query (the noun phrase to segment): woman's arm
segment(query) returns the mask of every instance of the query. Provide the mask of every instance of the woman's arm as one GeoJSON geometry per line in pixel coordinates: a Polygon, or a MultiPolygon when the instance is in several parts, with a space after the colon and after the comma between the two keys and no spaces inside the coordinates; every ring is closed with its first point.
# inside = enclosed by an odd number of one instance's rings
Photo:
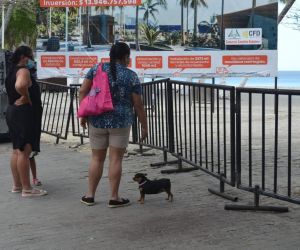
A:
{"type": "Polygon", "coordinates": [[[141,137],[141,141],[142,141],[146,139],[148,135],[148,131],[146,114],[144,108],[142,99],[141,95],[140,95],[133,93],[132,95],[133,105],[135,110],[138,117],[138,119],[141,124],[141,130],[142,134],[141,137]]]}
{"type": "MultiPolygon", "coordinates": [[[[92,84],[92,80],[88,79],[85,79],[83,83],[80,88],[79,93],[79,103],[81,103],[81,102],[84,98],[89,92],[91,88],[92,84]]],[[[80,118],[80,124],[85,130],[87,127],[87,119],[85,118],[80,118]]]]}
{"type": "Polygon", "coordinates": [[[88,79],[85,79],[83,83],[80,88],[79,93],[79,104],[83,99],[89,92],[91,88],[92,84],[92,80],[88,79]]]}
{"type": "Polygon", "coordinates": [[[28,69],[23,68],[19,70],[18,71],[16,75],[16,81],[15,86],[16,90],[21,96],[20,98],[16,100],[15,104],[18,105],[27,104],[28,102],[31,106],[32,104],[30,97],[28,88],[30,87],[31,82],[30,73],[28,69]]]}

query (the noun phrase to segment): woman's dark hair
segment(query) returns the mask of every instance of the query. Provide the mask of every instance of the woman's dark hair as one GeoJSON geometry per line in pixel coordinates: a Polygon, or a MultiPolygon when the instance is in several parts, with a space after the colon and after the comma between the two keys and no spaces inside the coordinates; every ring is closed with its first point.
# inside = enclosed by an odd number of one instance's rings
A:
{"type": "Polygon", "coordinates": [[[129,46],[125,43],[121,42],[115,43],[117,44],[112,45],[110,52],[110,71],[114,82],[115,81],[116,81],[117,76],[116,73],[116,61],[124,59],[126,57],[130,56],[130,50],[129,46]]]}
{"type": "Polygon", "coordinates": [[[26,46],[21,46],[17,48],[14,52],[11,58],[11,61],[13,65],[17,65],[19,62],[22,56],[28,57],[31,58],[32,56],[32,49],[30,47],[26,46]]]}

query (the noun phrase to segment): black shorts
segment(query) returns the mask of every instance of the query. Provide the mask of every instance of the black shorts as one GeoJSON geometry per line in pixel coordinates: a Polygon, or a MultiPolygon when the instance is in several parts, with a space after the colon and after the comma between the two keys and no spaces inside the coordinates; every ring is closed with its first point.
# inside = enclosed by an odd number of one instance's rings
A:
{"type": "Polygon", "coordinates": [[[6,121],[8,126],[10,135],[13,145],[13,149],[18,149],[23,151],[26,144],[30,144],[33,151],[39,151],[36,148],[36,144],[34,118],[34,112],[33,107],[29,104],[26,104],[18,106],[14,105],[9,105],[7,109],[6,117],[6,121]]]}

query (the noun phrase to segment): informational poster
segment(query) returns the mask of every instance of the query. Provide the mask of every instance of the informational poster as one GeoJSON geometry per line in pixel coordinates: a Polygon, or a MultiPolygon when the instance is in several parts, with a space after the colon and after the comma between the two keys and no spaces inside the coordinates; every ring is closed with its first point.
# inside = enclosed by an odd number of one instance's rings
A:
{"type": "Polygon", "coordinates": [[[277,30],[278,0],[245,0],[241,1],[231,0],[224,0],[224,6],[220,0],[198,1],[197,5],[185,4],[181,6],[181,1],[111,0],[87,0],[69,1],[41,0],[41,9],[38,19],[39,36],[37,46],[38,78],[59,77],[83,77],[94,64],[99,63],[110,62],[109,53],[112,44],[119,42],[126,42],[131,49],[130,62],[129,68],[135,71],[139,76],[164,77],[232,77],[244,76],[251,77],[277,77],[277,30]],[[68,33],[61,21],[64,17],[67,21],[68,33]],[[71,7],[68,13],[63,7],[71,7]],[[54,47],[53,40],[57,43],[54,47]]]}
{"type": "Polygon", "coordinates": [[[40,6],[43,7],[77,7],[96,6],[131,6],[140,5],[142,0],[40,0],[40,6]]]}

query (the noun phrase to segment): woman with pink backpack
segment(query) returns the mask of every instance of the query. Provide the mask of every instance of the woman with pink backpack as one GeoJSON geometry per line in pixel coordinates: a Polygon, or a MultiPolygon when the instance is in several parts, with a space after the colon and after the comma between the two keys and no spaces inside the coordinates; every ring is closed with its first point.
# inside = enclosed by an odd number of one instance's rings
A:
{"type": "Polygon", "coordinates": [[[89,206],[95,205],[95,193],[103,172],[103,167],[107,151],[109,148],[109,171],[108,175],[111,189],[111,196],[108,205],[110,207],[118,207],[125,206],[130,204],[129,200],[121,197],[119,194],[119,186],[121,178],[123,157],[129,142],[129,136],[135,111],[141,124],[141,139],[144,140],[148,134],[147,121],[141,95],[142,94],[140,81],[136,73],[127,68],[130,61],[130,49],[127,44],[119,42],[113,45],[110,51],[110,63],[97,64],[92,67],[87,74],[83,84],[80,89],[79,97],[81,105],[88,109],[88,98],[92,98],[102,91],[106,91],[105,87],[96,87],[98,82],[107,74],[108,82],[108,89],[110,92],[113,110],[102,113],[98,115],[90,115],[87,117],[81,117],[81,126],[86,128],[88,123],[90,142],[92,153],[89,171],[89,181],[87,193],[81,198],[81,202],[89,206]],[[101,73],[100,80],[98,80],[101,73]]]}

